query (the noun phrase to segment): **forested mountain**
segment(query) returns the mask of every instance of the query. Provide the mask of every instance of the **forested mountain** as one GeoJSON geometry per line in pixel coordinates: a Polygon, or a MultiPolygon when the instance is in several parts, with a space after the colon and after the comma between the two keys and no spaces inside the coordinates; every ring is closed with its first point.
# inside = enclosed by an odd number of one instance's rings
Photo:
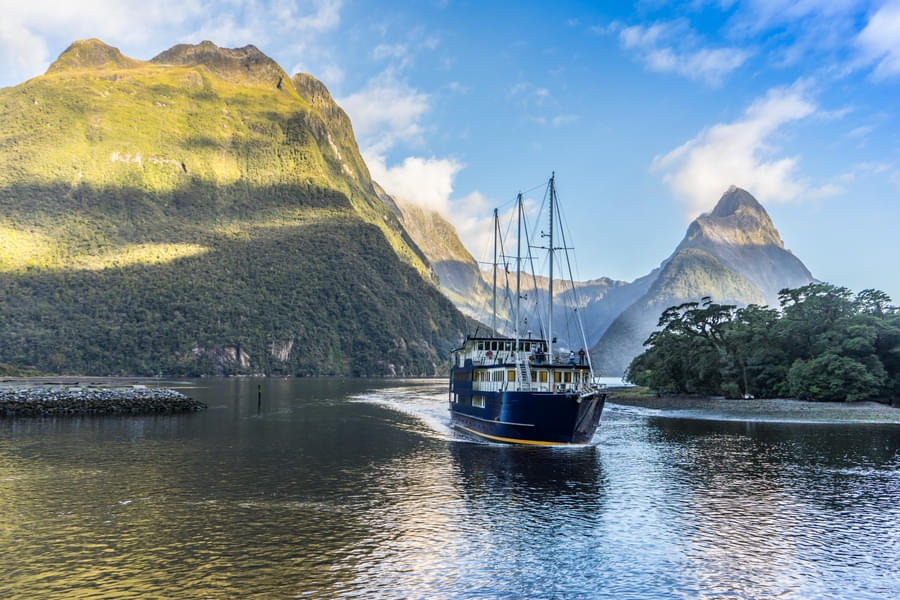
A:
{"type": "Polygon", "coordinates": [[[209,43],[175,46],[149,61],[134,60],[97,40],[75,41],[44,74],[0,93],[0,363],[33,366],[49,372],[103,374],[214,374],[249,373],[386,375],[443,373],[446,353],[464,335],[465,319],[434,286],[427,259],[377,193],[356,144],[350,122],[322,84],[304,73],[291,77],[254,46],[228,50],[209,43]]]}
{"type": "Polygon", "coordinates": [[[443,218],[439,213],[402,198],[396,198],[389,195],[376,184],[376,189],[383,202],[393,211],[416,244],[422,249],[438,280],[441,290],[462,312],[485,323],[490,323],[490,315],[485,312],[490,303],[491,291],[490,287],[484,280],[478,264],[461,242],[453,225],[443,218]]]}
{"type": "Polygon", "coordinates": [[[643,343],[656,327],[661,313],[667,307],[708,297],[714,302],[741,306],[749,304],[769,304],[777,306],[779,291],[784,288],[798,288],[815,280],[800,260],[786,249],[777,230],[763,207],[746,191],[732,186],[725,193],[712,211],[699,217],[691,223],[684,238],[675,251],[660,267],[631,285],[646,286],[646,291],[614,320],[592,351],[595,366],[605,375],[621,375],[631,361],[643,350],[643,343]]]}

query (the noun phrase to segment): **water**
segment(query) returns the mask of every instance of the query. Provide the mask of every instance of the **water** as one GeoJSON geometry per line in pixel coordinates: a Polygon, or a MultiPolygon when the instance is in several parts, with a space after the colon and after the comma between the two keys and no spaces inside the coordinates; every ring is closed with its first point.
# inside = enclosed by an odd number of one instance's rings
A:
{"type": "Polygon", "coordinates": [[[197,381],[188,393],[209,403],[209,411],[189,415],[0,421],[0,598],[898,598],[900,589],[900,427],[677,420],[610,406],[593,445],[575,448],[537,449],[488,445],[457,438],[446,417],[447,386],[433,382],[383,382],[340,380],[197,381]],[[257,415],[256,384],[263,383],[263,411],[257,415]]]}

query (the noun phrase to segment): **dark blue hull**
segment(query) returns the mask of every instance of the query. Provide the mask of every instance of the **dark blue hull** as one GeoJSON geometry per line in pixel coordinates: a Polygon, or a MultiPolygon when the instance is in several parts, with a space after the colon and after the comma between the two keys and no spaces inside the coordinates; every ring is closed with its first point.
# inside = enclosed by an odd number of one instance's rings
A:
{"type": "Polygon", "coordinates": [[[456,386],[451,393],[450,408],[453,423],[457,428],[479,437],[498,442],[537,445],[585,444],[590,442],[597,428],[607,395],[598,392],[589,394],[513,391],[492,392],[475,391],[479,401],[474,405],[472,401],[473,391],[458,388],[470,386],[456,386]]]}

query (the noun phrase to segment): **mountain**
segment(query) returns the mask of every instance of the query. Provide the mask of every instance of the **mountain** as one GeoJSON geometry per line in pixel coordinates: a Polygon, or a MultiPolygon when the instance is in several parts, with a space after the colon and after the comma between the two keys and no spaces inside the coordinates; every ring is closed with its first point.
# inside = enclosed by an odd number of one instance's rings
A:
{"type": "Polygon", "coordinates": [[[379,196],[400,220],[416,245],[422,249],[439,283],[441,291],[465,314],[488,324],[490,320],[489,310],[491,295],[491,288],[484,280],[478,264],[460,240],[454,226],[436,211],[428,209],[402,198],[390,196],[376,185],[379,196]]]}
{"type": "MultiPolygon", "coordinates": [[[[439,281],[441,291],[465,314],[485,324],[491,324],[493,274],[490,269],[482,269],[461,242],[454,227],[439,213],[398,197],[394,197],[377,188],[385,204],[397,215],[416,244],[423,250],[439,281]]],[[[585,344],[575,321],[575,309],[580,313],[589,347],[598,340],[617,315],[642,294],[640,285],[630,285],[625,282],[604,277],[584,282],[574,282],[574,288],[569,281],[554,279],[554,335],[565,345],[581,349],[585,344]]],[[[546,314],[538,315],[528,300],[539,296],[546,312],[546,295],[549,289],[549,278],[522,272],[521,281],[523,336],[530,328],[536,336],[541,329],[540,321],[546,321],[546,314]]],[[[497,327],[510,335],[514,328],[515,271],[507,273],[502,265],[498,271],[497,327]]]]}
{"type": "Polygon", "coordinates": [[[741,305],[754,304],[778,305],[778,291],[787,287],[799,287],[815,280],[801,261],[785,248],[780,235],[762,205],[745,190],[732,186],[725,193],[712,211],[699,217],[690,224],[685,236],[672,255],[650,274],[630,284],[642,292],[637,299],[619,314],[592,349],[593,364],[605,375],[621,375],[635,356],[643,351],[643,343],[656,327],[660,315],[665,308],[709,296],[716,302],[741,305]]]}
{"type": "Polygon", "coordinates": [[[702,250],[716,257],[728,267],[744,276],[764,295],[767,304],[778,306],[778,292],[787,287],[793,288],[805,285],[813,280],[812,275],[802,262],[785,248],[782,240],[770,217],[760,203],[745,190],[732,186],[725,193],[711,212],[701,216],[691,223],[684,238],[676,250],[691,248],[702,250]]]}
{"type": "Polygon", "coordinates": [[[148,61],[133,60],[96,39],[74,42],[43,75],[0,92],[0,340],[0,363],[32,366],[48,372],[98,374],[224,374],[239,373],[373,375],[444,373],[445,356],[466,330],[466,320],[437,289],[427,258],[381,199],[358,150],[350,121],[321,83],[305,73],[292,76],[254,46],[226,50],[210,42],[177,45],[148,61]]]}

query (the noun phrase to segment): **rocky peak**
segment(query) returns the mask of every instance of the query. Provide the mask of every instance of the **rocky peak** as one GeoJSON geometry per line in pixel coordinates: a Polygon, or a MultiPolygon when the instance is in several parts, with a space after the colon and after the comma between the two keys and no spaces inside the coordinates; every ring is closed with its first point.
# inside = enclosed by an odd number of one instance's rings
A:
{"type": "Polygon", "coordinates": [[[713,210],[709,215],[715,217],[727,217],[742,212],[753,212],[762,213],[767,219],[768,216],[761,204],[748,192],[741,188],[731,185],[723,195],[713,210]]]}
{"type": "Polygon", "coordinates": [[[777,305],[779,290],[786,287],[797,287],[813,280],[812,276],[800,260],[785,249],[779,233],[765,209],[753,196],[743,189],[731,185],[711,212],[702,215],[693,221],[676,252],[688,248],[703,250],[745,277],[763,292],[769,305],[777,305]]]}
{"type": "Polygon", "coordinates": [[[722,196],[712,211],[697,218],[689,227],[685,241],[695,240],[701,236],[718,243],[743,246],[764,246],[773,245],[783,249],[783,243],[777,230],[768,214],[761,204],[747,191],[732,185],[722,196]]]}
{"type": "Polygon", "coordinates": [[[203,65],[211,72],[222,79],[236,83],[250,83],[271,85],[281,89],[292,86],[287,75],[279,65],[253,45],[248,45],[241,48],[222,48],[210,41],[204,41],[196,45],[186,44],[178,44],[154,57],[151,62],[158,64],[186,66],[203,65]]]}
{"type": "Polygon", "coordinates": [[[48,68],[47,74],[93,69],[120,69],[133,68],[145,63],[138,60],[132,59],[123,55],[118,48],[112,47],[95,38],[74,41],[48,68]]]}

